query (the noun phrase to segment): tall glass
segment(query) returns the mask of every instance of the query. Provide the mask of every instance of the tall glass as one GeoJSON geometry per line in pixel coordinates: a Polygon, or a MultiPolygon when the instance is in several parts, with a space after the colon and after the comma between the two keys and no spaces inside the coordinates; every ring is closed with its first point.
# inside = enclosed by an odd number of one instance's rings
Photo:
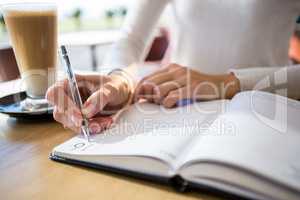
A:
{"type": "Polygon", "coordinates": [[[16,58],[19,70],[21,74],[22,81],[25,85],[26,91],[28,97],[23,104],[24,109],[28,110],[37,109],[43,106],[47,106],[45,98],[45,94],[49,86],[55,82],[57,61],[57,9],[55,4],[47,3],[17,3],[15,4],[9,4],[1,6],[5,22],[16,58]]]}

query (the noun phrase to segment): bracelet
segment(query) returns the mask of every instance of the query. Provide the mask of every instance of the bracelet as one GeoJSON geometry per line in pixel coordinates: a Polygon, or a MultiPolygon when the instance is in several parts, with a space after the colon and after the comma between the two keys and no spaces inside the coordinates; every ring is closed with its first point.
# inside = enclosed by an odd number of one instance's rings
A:
{"type": "MultiPolygon", "coordinates": [[[[118,75],[122,78],[127,82],[130,93],[130,95],[133,95],[134,91],[134,86],[135,88],[134,84],[135,86],[133,79],[129,73],[124,70],[120,68],[117,68],[111,71],[107,74],[108,76],[113,75],[118,75]]],[[[131,99],[130,97],[129,99],[131,99]]]]}
{"type": "Polygon", "coordinates": [[[117,68],[111,71],[107,74],[108,76],[111,75],[119,75],[127,82],[131,89],[132,88],[133,88],[132,78],[131,78],[129,73],[128,73],[124,70],[120,68],[117,68]]]}
{"type": "Polygon", "coordinates": [[[128,75],[128,73],[124,71],[124,70],[120,68],[115,68],[117,69],[114,69],[107,74],[108,75],[110,75],[114,73],[119,73],[128,75]]]}

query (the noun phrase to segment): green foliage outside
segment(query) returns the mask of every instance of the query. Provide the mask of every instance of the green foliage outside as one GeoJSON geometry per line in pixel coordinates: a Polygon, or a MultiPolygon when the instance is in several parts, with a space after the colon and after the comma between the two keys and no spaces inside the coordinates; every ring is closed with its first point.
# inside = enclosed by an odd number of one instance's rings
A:
{"type": "MultiPolygon", "coordinates": [[[[62,32],[68,32],[81,31],[94,30],[115,29],[119,28],[122,24],[127,13],[127,8],[125,7],[118,7],[118,8],[106,10],[103,14],[102,17],[91,19],[86,19],[82,17],[84,17],[84,13],[80,8],[76,8],[70,15],[59,22],[59,31],[62,32]]],[[[1,42],[7,39],[5,28],[4,20],[2,15],[0,13],[0,42],[1,42]]]]}
{"type": "Polygon", "coordinates": [[[0,14],[0,31],[5,31],[5,24],[3,15],[0,14]]]}
{"type": "Polygon", "coordinates": [[[74,20],[75,22],[76,29],[80,30],[82,25],[82,21],[81,17],[82,19],[82,14],[83,14],[81,9],[80,8],[76,8],[78,9],[75,9],[71,16],[74,20]]]}

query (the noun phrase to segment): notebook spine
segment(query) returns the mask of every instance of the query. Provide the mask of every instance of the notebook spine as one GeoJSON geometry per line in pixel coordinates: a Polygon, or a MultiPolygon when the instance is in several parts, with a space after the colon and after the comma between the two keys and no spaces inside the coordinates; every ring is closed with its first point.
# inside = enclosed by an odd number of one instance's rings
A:
{"type": "Polygon", "coordinates": [[[170,180],[170,184],[176,191],[181,192],[186,192],[188,190],[188,186],[189,186],[188,182],[181,177],[182,176],[177,175],[173,177],[170,180]]]}
{"type": "Polygon", "coordinates": [[[170,183],[168,178],[159,176],[149,175],[142,173],[126,170],[103,165],[85,162],[75,160],[61,157],[59,156],[57,156],[53,153],[51,153],[49,157],[50,159],[58,162],[65,163],[87,167],[97,169],[104,170],[104,171],[116,173],[122,175],[126,175],[132,177],[146,180],[163,184],[169,185],[170,183]]]}

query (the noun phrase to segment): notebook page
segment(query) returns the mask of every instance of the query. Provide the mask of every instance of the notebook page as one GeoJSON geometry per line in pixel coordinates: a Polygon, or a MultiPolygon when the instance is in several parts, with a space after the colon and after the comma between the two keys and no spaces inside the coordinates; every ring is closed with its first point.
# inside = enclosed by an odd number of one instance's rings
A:
{"type": "Polygon", "coordinates": [[[206,131],[209,126],[212,122],[223,109],[224,105],[228,103],[227,101],[214,101],[210,102],[203,102],[183,107],[172,109],[167,109],[153,104],[143,103],[133,107],[126,111],[116,125],[102,134],[97,135],[93,137],[94,143],[83,146],[84,140],[79,137],[75,137],[63,144],[55,148],[54,152],[65,155],[69,154],[74,156],[99,156],[103,155],[126,156],[144,156],[156,158],[172,164],[186,147],[190,140],[194,138],[194,134],[202,134],[198,130],[206,131]]]}
{"type": "Polygon", "coordinates": [[[199,162],[203,161],[225,163],[245,169],[253,172],[278,183],[282,183],[300,191],[300,125],[299,121],[300,117],[300,102],[262,92],[245,92],[235,97],[232,101],[229,106],[228,112],[218,117],[207,132],[204,137],[198,138],[197,145],[195,145],[183,162],[199,162]]]}

